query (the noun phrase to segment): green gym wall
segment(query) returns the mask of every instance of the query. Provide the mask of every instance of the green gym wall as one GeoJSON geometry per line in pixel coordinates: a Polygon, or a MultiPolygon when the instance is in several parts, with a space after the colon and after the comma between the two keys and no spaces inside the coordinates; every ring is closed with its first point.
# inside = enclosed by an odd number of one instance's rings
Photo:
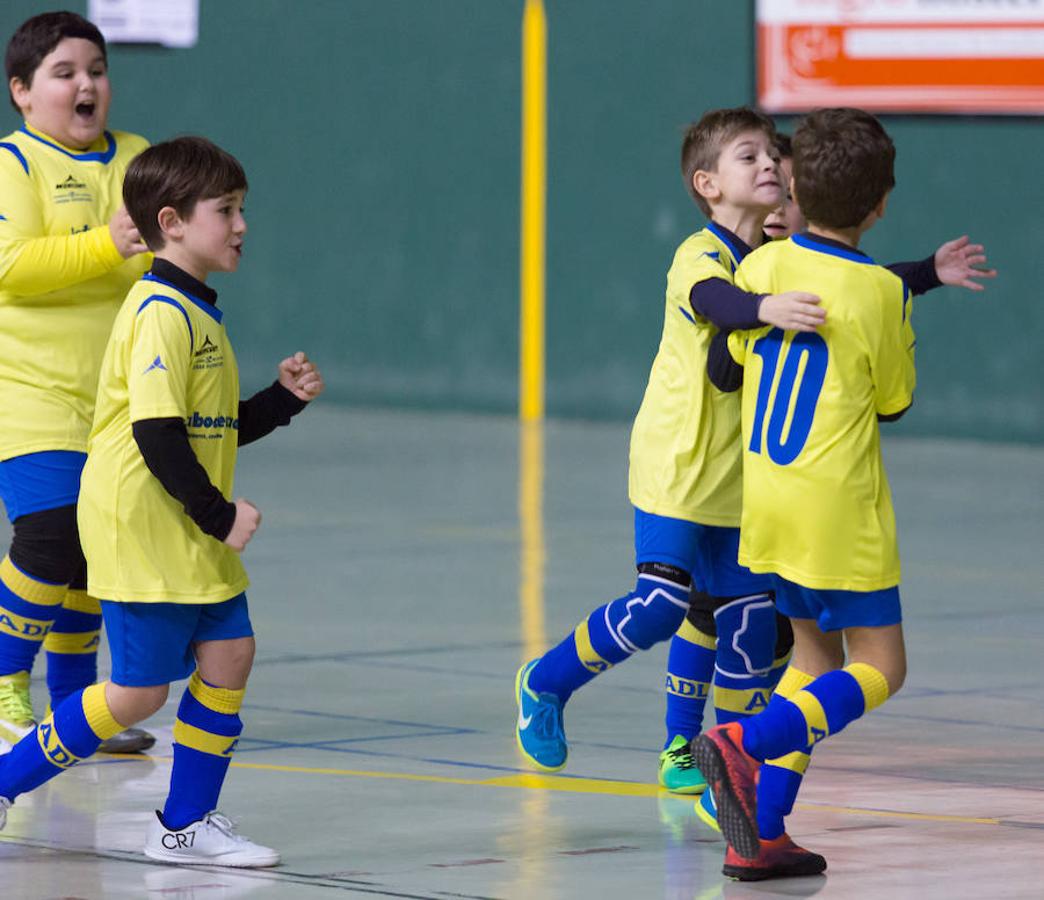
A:
{"type": "MultiPolygon", "coordinates": [[[[202,0],[199,46],[188,50],[116,45],[109,53],[115,94],[110,124],[158,140],[181,133],[204,133],[242,158],[250,177],[247,249],[239,274],[214,278],[240,360],[245,393],[269,382],[281,357],[304,348],[322,365],[333,401],[513,413],[517,404],[518,337],[521,0],[202,0]]],[[[677,160],[682,129],[706,109],[753,101],[753,3],[704,0],[548,0],[547,409],[551,416],[627,419],[637,410],[662,323],[664,278],[676,245],[703,223],[681,184],[677,160]]],[[[897,185],[885,220],[868,234],[863,248],[881,263],[926,257],[944,240],[966,232],[985,244],[1000,274],[981,295],[950,288],[934,292],[916,304],[919,382],[914,411],[896,427],[897,433],[1044,442],[1044,267],[1042,263],[1044,126],[1035,118],[890,116],[883,118],[898,147],[897,185]]],[[[0,9],[3,40],[28,16],[56,7],[46,3],[6,0],[0,9]]],[[[8,106],[2,134],[18,126],[8,106]]]]}

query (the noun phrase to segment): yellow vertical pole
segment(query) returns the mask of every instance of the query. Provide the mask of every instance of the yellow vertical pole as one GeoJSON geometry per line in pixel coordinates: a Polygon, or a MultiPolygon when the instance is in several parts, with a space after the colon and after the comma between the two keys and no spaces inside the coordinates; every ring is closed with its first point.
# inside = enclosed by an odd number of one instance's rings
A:
{"type": "Polygon", "coordinates": [[[519,510],[520,540],[520,576],[519,595],[523,661],[542,654],[546,643],[544,608],[544,573],[546,552],[543,515],[544,462],[545,300],[546,106],[547,26],[543,0],[525,0],[522,27],[522,113],[520,225],[519,510]]]}
{"type": "Polygon", "coordinates": [[[546,177],[547,30],[546,15],[542,0],[525,0],[522,28],[522,103],[520,273],[520,334],[519,415],[524,422],[543,418],[545,403],[545,297],[546,177]]]}

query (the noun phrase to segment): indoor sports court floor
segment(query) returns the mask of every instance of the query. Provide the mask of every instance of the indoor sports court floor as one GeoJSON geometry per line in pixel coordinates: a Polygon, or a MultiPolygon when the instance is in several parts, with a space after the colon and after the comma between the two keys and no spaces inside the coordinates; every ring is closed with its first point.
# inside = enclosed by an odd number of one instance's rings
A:
{"type": "Polygon", "coordinates": [[[722,843],[693,816],[690,802],[660,793],[654,786],[662,723],[664,647],[611,671],[575,696],[567,711],[570,765],[560,777],[536,777],[521,766],[514,744],[513,676],[520,661],[559,637],[593,606],[627,591],[633,582],[626,478],[627,426],[550,422],[542,436],[506,418],[346,410],[329,405],[310,410],[291,429],[243,452],[237,489],[262,507],[265,523],[246,554],[259,652],[243,715],[246,726],[222,802],[248,835],[282,850],[284,865],[263,873],[171,868],[148,863],[138,852],[147,820],[166,790],[174,701],[150,722],[160,742],[148,758],[96,758],[18,802],[0,839],[0,895],[4,898],[312,898],[361,896],[427,898],[763,898],[1007,898],[1044,896],[1044,608],[1044,448],[894,439],[886,447],[900,521],[910,673],[905,690],[888,705],[818,749],[790,831],[829,860],[828,877],[746,886],[722,880],[722,843]]]}

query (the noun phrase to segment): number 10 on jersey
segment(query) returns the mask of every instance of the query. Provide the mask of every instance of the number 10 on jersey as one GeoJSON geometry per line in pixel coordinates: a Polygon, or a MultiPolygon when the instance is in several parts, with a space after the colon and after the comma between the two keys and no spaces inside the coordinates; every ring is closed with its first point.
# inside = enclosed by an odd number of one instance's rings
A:
{"type": "Polygon", "coordinates": [[[772,461],[781,466],[789,465],[798,457],[809,436],[817,404],[824,382],[828,361],[828,348],[822,337],[814,332],[797,333],[788,344],[781,329],[775,327],[754,344],[753,352],[763,359],[749,450],[760,455],[765,450],[772,461]],[[781,362],[782,370],[770,409],[769,402],[776,371],[781,362]]]}

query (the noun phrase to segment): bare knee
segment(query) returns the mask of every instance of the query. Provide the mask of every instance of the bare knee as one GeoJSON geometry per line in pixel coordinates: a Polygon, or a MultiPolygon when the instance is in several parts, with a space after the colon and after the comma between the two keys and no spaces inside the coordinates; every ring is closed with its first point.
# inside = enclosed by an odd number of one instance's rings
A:
{"type": "Polygon", "coordinates": [[[106,687],[106,702],[112,715],[118,723],[125,727],[129,727],[148,718],[162,708],[168,698],[169,684],[139,687],[119,685],[109,682],[106,687]]]}
{"type": "Polygon", "coordinates": [[[251,669],[255,651],[255,642],[253,637],[245,637],[225,640],[202,642],[196,646],[196,657],[200,675],[208,684],[237,691],[245,687],[251,669]]]}

